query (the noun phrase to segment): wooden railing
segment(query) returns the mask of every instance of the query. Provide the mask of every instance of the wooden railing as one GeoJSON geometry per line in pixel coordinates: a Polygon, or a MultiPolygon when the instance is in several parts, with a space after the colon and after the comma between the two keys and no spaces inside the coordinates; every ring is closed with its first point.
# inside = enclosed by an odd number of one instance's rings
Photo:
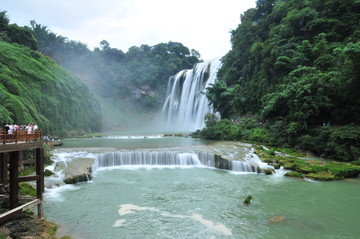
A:
{"type": "Polygon", "coordinates": [[[18,143],[22,143],[32,141],[38,141],[42,140],[41,131],[41,130],[32,131],[31,133],[28,133],[28,131],[20,131],[22,130],[15,131],[11,134],[7,134],[6,131],[2,130],[1,132],[0,130],[0,140],[2,144],[13,143],[17,144],[18,143]]]}

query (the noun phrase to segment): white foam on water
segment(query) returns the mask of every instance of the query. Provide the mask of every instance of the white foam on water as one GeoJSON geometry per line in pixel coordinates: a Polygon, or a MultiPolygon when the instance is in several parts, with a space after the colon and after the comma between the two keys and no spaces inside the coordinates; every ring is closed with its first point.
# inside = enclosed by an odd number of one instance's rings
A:
{"type": "Polygon", "coordinates": [[[118,220],[114,223],[112,227],[121,227],[125,226],[125,224],[126,220],[124,219],[120,219],[118,220]]]}
{"type": "Polygon", "coordinates": [[[136,171],[139,170],[143,169],[147,170],[160,169],[183,169],[202,168],[210,168],[210,167],[203,165],[124,165],[120,166],[113,166],[109,167],[99,168],[95,171],[95,174],[100,171],[122,170],[136,171]]]}
{"type": "Polygon", "coordinates": [[[256,172],[241,172],[233,171],[229,171],[230,174],[238,175],[242,175],[255,174],[259,174],[256,172]]]}
{"type": "Polygon", "coordinates": [[[158,209],[151,207],[142,207],[132,204],[124,204],[119,206],[121,208],[118,211],[119,215],[121,216],[134,213],[137,211],[147,211],[145,210],[152,211],[158,211],[158,209]]]}
{"type": "Polygon", "coordinates": [[[232,233],[230,229],[229,229],[224,225],[220,223],[221,224],[216,224],[213,222],[209,220],[204,219],[201,214],[194,214],[190,217],[192,218],[200,223],[209,229],[213,231],[216,231],[228,236],[232,235],[232,233]]]}
{"type": "Polygon", "coordinates": [[[113,136],[104,136],[101,138],[110,139],[126,139],[124,140],[133,139],[154,139],[165,138],[165,136],[163,135],[115,135],[113,136]]]}
{"type": "MultiPolygon", "coordinates": [[[[221,223],[214,223],[213,221],[202,218],[204,217],[200,214],[196,213],[190,216],[186,215],[173,214],[171,213],[166,211],[162,211],[154,207],[142,207],[137,205],[131,204],[123,204],[118,206],[121,208],[118,211],[119,215],[122,216],[135,213],[138,211],[149,211],[156,212],[160,213],[161,216],[166,217],[176,218],[187,219],[191,219],[198,222],[204,226],[209,230],[217,232],[227,236],[231,236],[232,234],[231,230],[221,223]]],[[[121,219],[116,221],[115,222],[113,226],[113,227],[117,227],[124,226],[125,219],[121,219]]]]}
{"type": "Polygon", "coordinates": [[[80,187],[73,184],[67,184],[62,186],[56,187],[54,187],[50,189],[46,188],[45,189],[44,198],[45,196],[47,200],[48,199],[52,201],[64,201],[62,194],[65,191],[72,191],[79,190],[80,188],[80,187]]]}
{"type": "Polygon", "coordinates": [[[315,183],[319,183],[321,182],[313,180],[309,178],[307,178],[305,176],[304,180],[308,182],[315,183]]]}

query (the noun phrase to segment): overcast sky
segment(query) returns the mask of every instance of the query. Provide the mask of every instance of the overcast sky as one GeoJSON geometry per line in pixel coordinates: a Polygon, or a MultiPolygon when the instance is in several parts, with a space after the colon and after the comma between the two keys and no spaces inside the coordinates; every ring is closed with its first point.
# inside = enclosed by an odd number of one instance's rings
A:
{"type": "Polygon", "coordinates": [[[107,40],[111,47],[120,49],[125,52],[132,46],[140,46],[145,43],[150,46],[171,41],[180,42],[190,49],[196,49],[201,55],[202,59],[207,60],[223,56],[231,49],[230,38],[230,31],[235,29],[240,22],[240,15],[249,8],[255,7],[255,0],[1,0],[0,11],[6,11],[11,23],[15,23],[20,26],[29,25],[30,20],[34,20],[39,24],[45,25],[52,31],[69,39],[86,43],[91,50],[99,45],[100,41],[107,40]]]}

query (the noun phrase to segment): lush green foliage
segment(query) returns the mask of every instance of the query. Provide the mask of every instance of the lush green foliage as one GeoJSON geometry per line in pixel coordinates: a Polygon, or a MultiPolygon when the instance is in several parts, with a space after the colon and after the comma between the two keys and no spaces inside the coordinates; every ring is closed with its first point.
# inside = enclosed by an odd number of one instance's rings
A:
{"type": "Polygon", "coordinates": [[[42,129],[44,134],[50,134],[59,136],[73,132],[73,133],[88,132],[99,130],[101,126],[101,122],[100,107],[93,95],[85,85],[77,77],[65,70],[48,57],[43,56],[32,49],[37,49],[37,43],[30,30],[13,25],[8,25],[9,21],[4,12],[0,12],[0,99],[2,103],[0,107],[0,121],[8,123],[23,124],[36,123],[42,129]]]}
{"type": "MultiPolygon", "coordinates": [[[[332,125],[343,125],[352,124],[359,125],[360,121],[360,52],[360,0],[345,1],[339,0],[317,0],[311,1],[289,0],[258,0],[256,9],[250,9],[241,16],[241,24],[231,34],[232,49],[223,59],[223,65],[218,74],[219,80],[209,89],[207,96],[216,110],[221,114],[222,118],[236,119],[245,115],[258,115],[272,136],[273,143],[280,145],[286,144],[292,146],[298,145],[300,136],[322,132],[322,129],[314,131],[310,130],[330,121],[332,125]]],[[[329,154],[333,157],[348,160],[356,159],[359,150],[358,145],[350,145],[346,143],[347,150],[352,150],[346,154],[340,145],[329,154]]],[[[334,129],[332,141],[339,143],[343,140],[347,142],[351,141],[351,137],[345,128],[334,129]]],[[[311,147],[303,142],[302,146],[311,147]]],[[[327,147],[336,147],[330,143],[327,147]]],[[[354,127],[352,133],[359,129],[354,127]]]]}
{"type": "Polygon", "coordinates": [[[309,134],[304,135],[298,140],[301,147],[308,149],[316,153],[325,157],[331,156],[330,157],[345,161],[353,161],[360,160],[360,126],[345,125],[347,126],[335,127],[320,127],[309,131],[309,134]]]}
{"type": "Polygon", "coordinates": [[[269,131],[260,125],[256,119],[251,117],[243,118],[239,121],[234,121],[227,119],[219,119],[213,114],[207,114],[205,117],[206,128],[197,131],[192,134],[193,137],[198,137],[206,139],[219,140],[237,140],[257,142],[270,143],[272,142],[269,131]]]}
{"type": "Polygon", "coordinates": [[[19,183],[19,194],[21,195],[25,195],[35,198],[37,197],[37,194],[35,188],[33,188],[30,184],[26,183],[19,183]]]}
{"type": "Polygon", "coordinates": [[[51,57],[57,62],[77,75],[88,84],[91,89],[101,97],[121,99],[140,104],[146,109],[156,108],[163,103],[163,99],[166,89],[168,78],[183,69],[193,68],[194,63],[198,62],[200,56],[198,52],[194,50],[190,50],[182,44],[177,42],[161,43],[154,46],[142,45],[139,47],[133,46],[125,53],[121,50],[110,47],[110,45],[106,40],[100,41],[100,47],[90,51],[85,44],[67,39],[48,30],[47,27],[32,21],[31,24],[31,30],[37,39],[39,44],[39,49],[42,53],[51,57]]]}
{"type": "Polygon", "coordinates": [[[2,104],[0,107],[0,116],[3,121],[10,123],[24,124],[33,123],[37,123],[44,132],[59,135],[65,132],[80,130],[85,131],[98,130],[100,125],[100,109],[94,97],[89,90],[78,78],[66,71],[49,58],[45,57],[30,49],[0,41],[0,97],[2,104]]]}

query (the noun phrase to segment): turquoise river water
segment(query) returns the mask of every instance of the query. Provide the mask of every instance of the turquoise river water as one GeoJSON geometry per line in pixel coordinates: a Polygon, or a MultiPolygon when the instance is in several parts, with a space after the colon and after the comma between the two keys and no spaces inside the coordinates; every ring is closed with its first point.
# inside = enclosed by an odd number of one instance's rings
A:
{"type": "MultiPolygon", "coordinates": [[[[263,174],[234,172],[198,165],[126,165],[116,167],[98,168],[94,173],[94,177],[90,182],[71,185],[65,185],[46,190],[44,211],[47,219],[59,224],[59,234],[70,235],[74,238],[99,239],[136,239],[140,238],[149,239],[211,239],[232,238],[261,239],[265,238],[314,239],[327,238],[332,239],[359,238],[360,232],[359,222],[360,210],[360,179],[331,182],[318,182],[284,177],[281,171],[269,176],[263,174]],[[254,197],[250,205],[245,206],[241,203],[249,193],[254,197]]],[[[188,138],[156,136],[138,137],[132,136],[65,140],[63,147],[57,156],[66,153],[75,157],[80,154],[86,154],[89,149],[100,148],[105,152],[107,148],[129,150],[165,147],[187,148],[187,146],[207,144],[209,142],[188,138]]]]}

